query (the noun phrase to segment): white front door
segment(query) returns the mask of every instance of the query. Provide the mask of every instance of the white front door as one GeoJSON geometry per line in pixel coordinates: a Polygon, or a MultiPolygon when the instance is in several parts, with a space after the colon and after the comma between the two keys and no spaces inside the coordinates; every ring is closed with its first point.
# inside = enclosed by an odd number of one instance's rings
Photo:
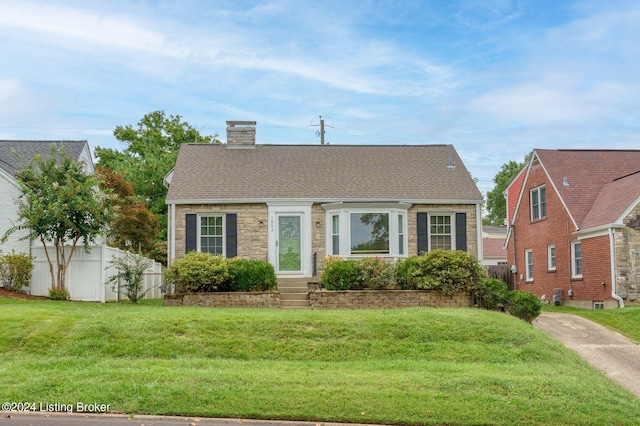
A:
{"type": "Polygon", "coordinates": [[[293,274],[302,274],[302,214],[277,214],[277,238],[276,242],[277,252],[276,268],[278,273],[293,274]]]}
{"type": "Polygon", "coordinates": [[[268,260],[274,267],[277,276],[312,277],[312,249],[311,244],[312,240],[311,225],[311,204],[275,203],[268,203],[269,213],[269,241],[268,260]]]}

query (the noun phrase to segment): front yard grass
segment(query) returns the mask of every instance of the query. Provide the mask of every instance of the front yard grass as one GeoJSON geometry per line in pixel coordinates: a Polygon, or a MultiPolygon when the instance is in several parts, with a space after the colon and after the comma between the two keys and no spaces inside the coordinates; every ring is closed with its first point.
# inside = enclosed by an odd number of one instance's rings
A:
{"type": "Polygon", "coordinates": [[[105,304],[0,299],[0,381],[0,400],[60,404],[92,403],[109,404],[111,411],[126,413],[370,423],[448,425],[557,425],[636,424],[640,414],[638,399],[587,365],[572,352],[523,321],[504,314],[470,309],[411,309],[351,311],[300,311],[257,309],[214,309],[183,307],[167,308],[158,306],[157,302],[105,304]]]}

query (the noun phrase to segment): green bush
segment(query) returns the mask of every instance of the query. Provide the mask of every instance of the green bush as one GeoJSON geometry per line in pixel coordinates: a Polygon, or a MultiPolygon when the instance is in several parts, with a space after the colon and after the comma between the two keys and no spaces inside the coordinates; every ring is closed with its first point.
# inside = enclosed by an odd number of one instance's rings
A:
{"type": "Polygon", "coordinates": [[[55,300],[68,300],[69,298],[69,294],[67,289],[65,288],[60,289],[54,288],[50,288],[49,291],[49,295],[50,299],[55,300]]]}
{"type": "Polygon", "coordinates": [[[365,258],[356,261],[356,265],[359,271],[359,279],[357,284],[366,289],[371,289],[375,290],[388,289],[395,287],[396,283],[396,268],[394,263],[385,261],[378,258],[365,258]]]}
{"type": "Polygon", "coordinates": [[[22,253],[17,253],[13,251],[9,254],[0,255],[0,281],[5,288],[11,291],[19,292],[23,287],[27,287],[30,285],[30,281],[33,268],[33,256],[22,253]]]}
{"type": "Polygon", "coordinates": [[[230,278],[229,267],[229,263],[223,256],[216,256],[206,253],[192,251],[180,259],[172,263],[165,273],[165,279],[169,282],[175,285],[175,289],[176,293],[209,292],[219,291],[226,286],[230,278]]]}
{"type": "Polygon", "coordinates": [[[327,264],[321,278],[321,282],[324,288],[328,290],[341,290],[360,289],[364,287],[361,280],[361,273],[355,261],[351,260],[338,260],[327,264]]]}
{"type": "Polygon", "coordinates": [[[228,260],[229,267],[230,279],[221,291],[273,291],[277,286],[277,281],[274,269],[272,265],[265,261],[238,259],[228,260]]]}
{"type": "Polygon", "coordinates": [[[516,290],[514,291],[509,291],[509,301],[507,309],[510,314],[530,323],[539,316],[542,305],[538,297],[531,293],[523,291],[516,290]]]}
{"type": "Polygon", "coordinates": [[[494,278],[480,279],[474,291],[475,302],[478,307],[489,310],[503,310],[510,299],[507,284],[501,280],[494,278]]]}
{"type": "Polygon", "coordinates": [[[397,277],[398,283],[402,289],[428,289],[439,290],[446,295],[453,295],[461,292],[470,291],[475,287],[476,281],[482,279],[485,275],[485,271],[474,256],[467,252],[455,250],[442,250],[438,249],[426,253],[420,256],[412,256],[400,262],[397,268],[397,277]]]}
{"type": "Polygon", "coordinates": [[[131,302],[135,303],[144,298],[147,292],[143,290],[143,276],[145,271],[151,264],[150,260],[141,256],[126,251],[124,256],[115,258],[109,262],[116,269],[117,273],[113,275],[108,279],[106,284],[111,284],[112,290],[125,293],[127,297],[131,302]]]}

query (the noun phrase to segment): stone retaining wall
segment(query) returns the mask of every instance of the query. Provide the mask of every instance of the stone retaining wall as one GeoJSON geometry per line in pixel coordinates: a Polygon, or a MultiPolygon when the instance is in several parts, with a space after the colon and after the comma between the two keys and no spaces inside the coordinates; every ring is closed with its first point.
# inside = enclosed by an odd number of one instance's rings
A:
{"type": "Polygon", "coordinates": [[[194,306],[224,308],[227,307],[250,308],[280,308],[280,293],[276,292],[215,292],[211,293],[165,294],[163,306],[194,306]]]}
{"type": "Polygon", "coordinates": [[[445,296],[440,291],[422,290],[375,290],[353,291],[326,291],[321,290],[309,292],[311,309],[364,309],[387,308],[426,307],[471,307],[472,299],[470,294],[461,293],[453,296],[445,296]]]}

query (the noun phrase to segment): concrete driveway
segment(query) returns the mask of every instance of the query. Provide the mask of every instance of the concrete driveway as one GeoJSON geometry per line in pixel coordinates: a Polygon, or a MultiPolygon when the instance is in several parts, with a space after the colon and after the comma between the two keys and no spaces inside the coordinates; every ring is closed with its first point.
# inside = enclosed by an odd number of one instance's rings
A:
{"type": "Polygon", "coordinates": [[[594,322],[580,317],[568,314],[543,312],[533,323],[535,327],[544,331],[560,341],[567,347],[573,350],[591,365],[601,371],[607,376],[633,393],[640,398],[640,346],[633,343],[625,337],[594,322]]]}

